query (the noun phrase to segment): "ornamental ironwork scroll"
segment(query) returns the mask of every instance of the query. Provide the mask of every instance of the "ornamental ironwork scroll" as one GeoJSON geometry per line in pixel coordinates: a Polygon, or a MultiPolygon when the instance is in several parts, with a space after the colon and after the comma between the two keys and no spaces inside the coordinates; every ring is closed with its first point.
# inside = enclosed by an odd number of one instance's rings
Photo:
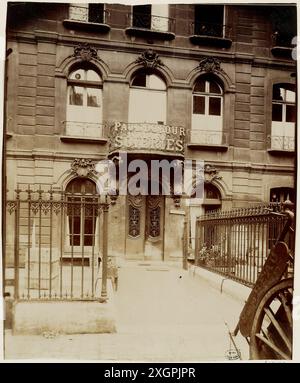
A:
{"type": "Polygon", "coordinates": [[[129,219],[128,226],[128,235],[135,238],[139,236],[140,234],[141,209],[142,205],[142,196],[138,195],[136,196],[129,196],[128,199],[128,215],[129,219]]]}
{"type": "Polygon", "coordinates": [[[159,196],[148,196],[147,204],[149,219],[149,236],[153,238],[161,237],[160,236],[160,223],[161,207],[160,205],[161,201],[161,197],[159,196]]]}

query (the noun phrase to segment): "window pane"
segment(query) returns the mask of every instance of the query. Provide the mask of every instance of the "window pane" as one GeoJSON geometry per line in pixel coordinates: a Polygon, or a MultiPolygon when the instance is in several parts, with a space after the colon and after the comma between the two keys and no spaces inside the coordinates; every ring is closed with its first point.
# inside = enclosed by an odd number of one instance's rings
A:
{"type": "Polygon", "coordinates": [[[217,83],[213,81],[209,82],[209,92],[212,93],[221,94],[221,90],[217,83]]]}
{"type": "Polygon", "coordinates": [[[70,241],[70,245],[77,246],[81,245],[80,244],[80,217],[69,217],[69,223],[70,241]]]}
{"type": "Polygon", "coordinates": [[[82,87],[74,86],[70,86],[69,89],[69,104],[71,105],[75,105],[82,106],[83,104],[83,89],[82,87]]]}
{"type": "Polygon", "coordinates": [[[146,74],[142,73],[137,75],[136,75],[133,80],[132,82],[132,86],[146,87],[146,74]]]}
{"type": "Polygon", "coordinates": [[[289,102],[295,102],[295,92],[288,90],[286,90],[286,101],[289,102]]]}
{"type": "Polygon", "coordinates": [[[87,106],[92,107],[100,107],[101,105],[101,99],[100,94],[101,96],[101,92],[99,89],[91,88],[87,88],[87,106]]]}
{"type": "Polygon", "coordinates": [[[216,115],[220,116],[221,114],[221,98],[214,97],[210,97],[209,100],[209,115],[216,115]]]}
{"type": "Polygon", "coordinates": [[[273,88],[273,100],[281,100],[281,102],[284,98],[284,88],[281,87],[277,85],[274,85],[273,88]]]}
{"type": "Polygon", "coordinates": [[[79,69],[74,71],[70,74],[69,78],[75,80],[85,80],[85,71],[83,69],[79,69]]]}
{"type": "Polygon", "coordinates": [[[286,105],[286,122],[295,122],[296,120],[296,110],[295,105],[286,105]]]}
{"type": "Polygon", "coordinates": [[[200,79],[200,81],[199,79],[195,85],[194,90],[194,92],[205,92],[205,81],[204,79],[200,79]]]}
{"type": "Polygon", "coordinates": [[[280,104],[274,104],[273,102],[272,107],[272,121],[282,121],[282,105],[280,104]]]}
{"type": "Polygon", "coordinates": [[[104,19],[103,17],[104,13],[104,4],[100,4],[89,4],[88,15],[88,20],[89,22],[98,23],[103,23],[104,19]]]}
{"type": "Polygon", "coordinates": [[[99,75],[93,70],[87,70],[86,75],[86,79],[89,81],[97,81],[97,82],[101,81],[101,79],[99,75]]]}
{"type": "Polygon", "coordinates": [[[133,17],[132,24],[134,27],[151,29],[151,5],[140,5],[138,6],[133,6],[133,17]]]}
{"type": "Polygon", "coordinates": [[[193,99],[193,113],[196,114],[204,114],[205,112],[205,97],[201,96],[194,96],[193,99]]]}
{"type": "Polygon", "coordinates": [[[147,88],[151,89],[164,90],[166,89],[166,86],[163,80],[157,76],[155,75],[149,75],[148,77],[148,81],[147,88]]]}

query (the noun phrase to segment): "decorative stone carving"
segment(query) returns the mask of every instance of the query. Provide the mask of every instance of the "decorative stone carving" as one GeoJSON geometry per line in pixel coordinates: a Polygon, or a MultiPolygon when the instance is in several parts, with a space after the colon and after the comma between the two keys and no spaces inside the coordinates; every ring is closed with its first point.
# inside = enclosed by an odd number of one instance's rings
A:
{"type": "Polygon", "coordinates": [[[210,72],[220,72],[224,73],[224,72],[220,65],[221,65],[220,61],[217,59],[213,57],[206,57],[201,60],[198,67],[201,70],[199,71],[210,72]]]}
{"type": "Polygon", "coordinates": [[[99,58],[96,49],[92,48],[88,43],[83,43],[85,44],[81,44],[74,48],[74,52],[73,56],[81,58],[82,61],[89,61],[93,59],[99,60],[99,58]]]}
{"type": "Polygon", "coordinates": [[[163,62],[159,59],[159,55],[151,49],[147,49],[149,50],[143,52],[138,58],[139,59],[135,60],[135,63],[142,64],[145,68],[150,69],[154,69],[160,66],[164,66],[163,62]]]}
{"type": "Polygon", "coordinates": [[[71,171],[80,177],[85,177],[96,174],[95,165],[95,163],[90,159],[78,158],[74,160],[71,165],[71,171]]]}
{"type": "Polygon", "coordinates": [[[205,181],[206,183],[210,183],[215,180],[220,179],[222,179],[222,177],[218,174],[219,172],[216,168],[215,166],[209,164],[205,164],[204,167],[204,175],[205,181]]]}

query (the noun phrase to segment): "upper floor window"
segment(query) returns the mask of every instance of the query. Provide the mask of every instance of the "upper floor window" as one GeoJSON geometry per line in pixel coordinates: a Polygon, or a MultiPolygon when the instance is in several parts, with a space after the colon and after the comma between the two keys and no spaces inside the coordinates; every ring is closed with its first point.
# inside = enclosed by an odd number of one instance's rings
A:
{"type": "Polygon", "coordinates": [[[195,5],[195,14],[194,35],[201,35],[217,37],[225,37],[225,31],[224,24],[225,26],[224,15],[224,5],[195,5]]]}
{"type": "Polygon", "coordinates": [[[160,77],[155,74],[150,74],[140,70],[133,78],[131,82],[129,104],[129,122],[133,123],[138,122],[144,122],[160,124],[166,124],[167,95],[165,82],[160,77]]]}
{"type": "Polygon", "coordinates": [[[167,32],[169,29],[169,9],[168,4],[149,4],[143,5],[133,6],[132,11],[132,25],[133,27],[150,29],[163,32],[167,32]]]}
{"type": "Polygon", "coordinates": [[[193,101],[191,139],[191,143],[208,144],[222,144],[223,128],[223,91],[220,85],[213,77],[207,76],[201,76],[196,83],[193,90],[193,101]]]}
{"type": "Polygon", "coordinates": [[[102,80],[99,74],[94,70],[88,67],[81,67],[71,72],[68,79],[67,111],[66,122],[66,135],[82,137],[87,137],[102,138],[102,80]]]}
{"type": "Polygon", "coordinates": [[[90,3],[92,4],[84,3],[72,3],[74,4],[70,4],[69,11],[69,18],[72,20],[87,22],[96,23],[103,23],[105,22],[104,11],[104,4],[102,3],[90,3]]]}
{"type": "Polygon", "coordinates": [[[296,117],[296,104],[295,106],[296,99],[295,88],[293,84],[273,84],[272,107],[272,116],[271,139],[271,149],[294,150],[295,125],[296,117]]]}
{"type": "Polygon", "coordinates": [[[270,13],[270,17],[272,25],[273,35],[273,46],[280,47],[291,47],[293,37],[297,35],[297,10],[296,6],[272,6],[270,13]]]}

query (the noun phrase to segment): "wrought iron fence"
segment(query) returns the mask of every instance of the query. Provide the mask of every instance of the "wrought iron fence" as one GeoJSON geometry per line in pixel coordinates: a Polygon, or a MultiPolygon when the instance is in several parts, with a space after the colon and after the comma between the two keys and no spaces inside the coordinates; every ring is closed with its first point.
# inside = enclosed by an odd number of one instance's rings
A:
{"type": "Polygon", "coordinates": [[[140,13],[134,12],[134,13],[127,15],[129,16],[131,26],[137,28],[147,29],[160,32],[174,32],[175,30],[175,19],[173,18],[158,16],[147,13],[140,13]]]}
{"type": "Polygon", "coordinates": [[[231,27],[227,25],[213,23],[201,22],[193,22],[195,23],[191,23],[190,28],[191,28],[190,33],[191,34],[202,36],[216,37],[225,38],[230,38],[231,36],[231,27]]]}
{"type": "MultiPolygon", "coordinates": [[[[283,204],[279,203],[272,203],[268,205],[258,206],[251,208],[243,208],[230,211],[216,211],[197,218],[196,222],[195,247],[195,265],[205,268],[218,273],[249,286],[253,286],[273,245],[274,245],[286,222],[287,216],[280,214],[273,214],[283,211],[283,204]]],[[[286,239],[289,247],[293,252],[294,246],[294,238],[290,233],[286,239]]]]}
{"type": "Polygon", "coordinates": [[[6,199],[5,260],[6,279],[10,278],[13,282],[14,290],[13,294],[16,300],[30,300],[34,299],[43,300],[94,300],[105,301],[107,296],[107,241],[108,211],[109,205],[105,197],[90,193],[73,193],[51,190],[45,192],[40,188],[36,189],[29,187],[25,190],[17,189],[13,199],[6,199]]]}

